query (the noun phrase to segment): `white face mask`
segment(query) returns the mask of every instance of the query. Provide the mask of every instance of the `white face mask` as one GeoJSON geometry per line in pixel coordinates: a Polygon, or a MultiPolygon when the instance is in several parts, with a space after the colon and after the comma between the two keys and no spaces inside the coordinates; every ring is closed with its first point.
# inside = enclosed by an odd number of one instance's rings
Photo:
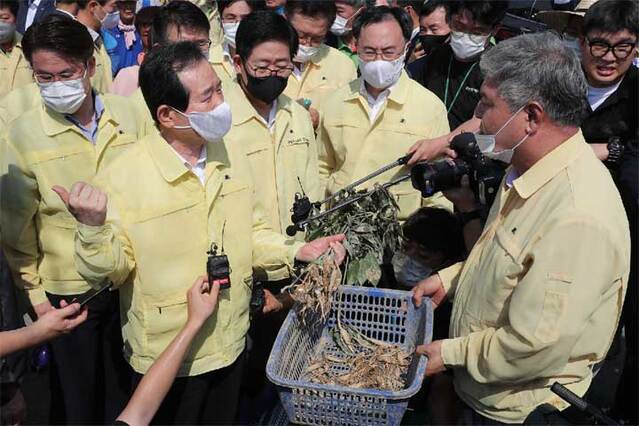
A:
{"type": "Polygon", "coordinates": [[[319,47],[315,47],[302,45],[299,45],[297,53],[293,60],[296,62],[305,63],[309,62],[314,55],[319,51],[319,47]]]}
{"type": "Polygon", "coordinates": [[[450,39],[450,45],[456,58],[463,60],[477,56],[484,51],[489,38],[488,34],[484,36],[480,35],[472,35],[465,33],[452,31],[450,39]]]}
{"type": "Polygon", "coordinates": [[[525,103],[521,108],[514,113],[498,130],[494,135],[482,134],[475,134],[475,139],[479,148],[483,155],[489,158],[503,162],[510,165],[515,150],[530,136],[527,134],[516,144],[511,148],[496,152],[494,151],[496,143],[496,136],[515,118],[517,114],[523,110],[526,105],[525,103]]]}
{"type": "Polygon", "coordinates": [[[234,22],[230,23],[222,23],[224,35],[224,39],[231,47],[235,48],[235,39],[237,31],[239,27],[240,22],[234,22]]]}
{"type": "Polygon", "coordinates": [[[366,62],[360,59],[359,68],[362,76],[367,83],[377,89],[385,89],[395,84],[399,79],[404,66],[405,53],[399,57],[393,61],[377,60],[366,62]]]}
{"type": "Polygon", "coordinates": [[[50,108],[55,111],[62,114],[73,114],[80,108],[87,95],[84,85],[84,81],[87,73],[86,68],[83,77],[74,80],[64,81],[58,81],[46,83],[38,83],[43,102],[50,108]]]}
{"type": "Polygon", "coordinates": [[[220,140],[227,134],[231,127],[232,123],[232,118],[230,106],[225,101],[212,110],[205,112],[196,112],[184,113],[174,108],[174,110],[188,119],[190,125],[186,126],[174,126],[175,129],[191,129],[208,142],[212,142],[220,140]]]}
{"type": "Polygon", "coordinates": [[[101,22],[101,26],[103,30],[109,30],[114,28],[117,27],[118,23],[119,23],[120,19],[119,11],[114,11],[116,12],[107,13],[104,18],[101,22]]]}
{"type": "Polygon", "coordinates": [[[337,36],[341,36],[347,33],[349,31],[346,27],[348,20],[338,15],[336,15],[336,17],[330,29],[330,32],[337,36]]]}
{"type": "Polygon", "coordinates": [[[14,24],[3,21],[0,21],[0,43],[7,43],[13,39],[16,29],[16,25],[14,24]]]}

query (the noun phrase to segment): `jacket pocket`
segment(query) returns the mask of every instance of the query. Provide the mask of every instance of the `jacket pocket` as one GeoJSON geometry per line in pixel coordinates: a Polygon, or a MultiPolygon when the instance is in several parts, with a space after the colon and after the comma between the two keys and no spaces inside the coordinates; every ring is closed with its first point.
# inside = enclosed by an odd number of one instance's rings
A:
{"type": "Polygon", "coordinates": [[[180,299],[154,304],[150,304],[145,313],[146,333],[146,337],[148,349],[148,354],[155,359],[161,354],[178,332],[185,325],[188,315],[187,302],[185,298],[181,297],[180,299]]]}
{"type": "Polygon", "coordinates": [[[556,341],[560,335],[558,326],[565,309],[567,294],[548,290],[546,290],[544,297],[543,307],[540,319],[535,330],[534,336],[542,342],[545,343],[550,343],[556,341]]]}
{"type": "Polygon", "coordinates": [[[522,250],[518,242],[503,228],[498,228],[491,246],[486,249],[482,255],[491,257],[485,262],[486,268],[481,271],[482,282],[475,285],[481,293],[480,315],[482,320],[494,324],[499,324],[504,321],[508,313],[509,301],[523,268],[519,258],[522,250]]]}

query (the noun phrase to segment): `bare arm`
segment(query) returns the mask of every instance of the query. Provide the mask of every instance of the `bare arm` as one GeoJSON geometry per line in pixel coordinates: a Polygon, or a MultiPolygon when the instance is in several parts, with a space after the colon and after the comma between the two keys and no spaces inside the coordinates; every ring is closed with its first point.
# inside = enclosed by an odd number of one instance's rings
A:
{"type": "Polygon", "coordinates": [[[209,292],[208,280],[204,277],[199,277],[187,294],[188,300],[188,320],[182,329],[151,367],[139,384],[124,410],[117,419],[130,425],[148,425],[159,408],[166,395],[170,389],[193,340],[207,319],[216,310],[219,290],[219,284],[215,283],[209,292]]]}
{"type": "Polygon", "coordinates": [[[67,306],[65,302],[62,308],[58,309],[52,308],[41,316],[36,322],[26,327],[0,333],[0,357],[15,352],[32,347],[69,332],[86,320],[87,316],[87,309],[82,310],[79,304],[75,303],[67,306]]]}

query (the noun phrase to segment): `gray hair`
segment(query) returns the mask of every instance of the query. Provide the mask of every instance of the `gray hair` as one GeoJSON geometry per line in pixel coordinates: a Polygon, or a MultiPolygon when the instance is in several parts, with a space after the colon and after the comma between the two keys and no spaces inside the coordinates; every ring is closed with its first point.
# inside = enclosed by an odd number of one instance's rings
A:
{"type": "Polygon", "coordinates": [[[532,100],[542,105],[547,115],[557,124],[569,126],[579,126],[587,111],[587,83],[577,54],[565,46],[559,36],[552,32],[521,35],[504,41],[482,54],[479,67],[488,83],[496,88],[499,95],[508,105],[513,112],[532,100]]]}

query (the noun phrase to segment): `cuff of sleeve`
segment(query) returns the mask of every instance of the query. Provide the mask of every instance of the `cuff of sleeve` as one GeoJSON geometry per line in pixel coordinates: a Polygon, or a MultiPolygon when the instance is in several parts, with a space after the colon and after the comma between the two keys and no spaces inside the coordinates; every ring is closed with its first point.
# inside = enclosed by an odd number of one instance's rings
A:
{"type": "Polygon", "coordinates": [[[31,289],[25,290],[27,296],[32,306],[36,306],[37,305],[49,301],[44,290],[41,286],[31,289]]]}
{"type": "Polygon", "coordinates": [[[303,247],[306,243],[304,242],[296,241],[291,244],[289,251],[287,260],[288,260],[291,270],[296,260],[296,256],[301,247],[303,247]]]}
{"type": "Polygon", "coordinates": [[[467,344],[466,337],[459,337],[461,338],[446,339],[442,341],[441,352],[442,359],[444,364],[447,368],[460,367],[464,366],[465,364],[467,349],[467,344]]]}
{"type": "Polygon", "coordinates": [[[449,300],[452,300],[454,297],[455,288],[464,263],[463,262],[459,262],[452,265],[447,268],[440,270],[438,273],[445,291],[449,300]]]}
{"type": "Polygon", "coordinates": [[[80,241],[84,244],[101,243],[110,238],[110,225],[107,224],[99,226],[92,226],[79,223],[77,225],[77,234],[80,241]]]}

